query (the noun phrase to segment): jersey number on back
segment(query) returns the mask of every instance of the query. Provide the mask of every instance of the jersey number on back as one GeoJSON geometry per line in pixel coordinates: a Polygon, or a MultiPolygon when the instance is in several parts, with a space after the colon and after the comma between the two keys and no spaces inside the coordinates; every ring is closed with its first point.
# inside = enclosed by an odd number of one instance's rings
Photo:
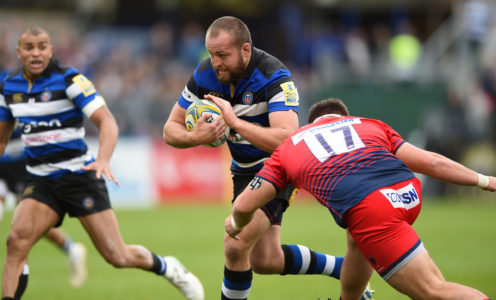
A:
{"type": "Polygon", "coordinates": [[[349,119],[338,122],[311,128],[293,137],[293,142],[295,145],[303,139],[312,153],[319,161],[323,162],[331,156],[349,152],[361,148],[365,146],[352,124],[361,123],[360,119],[349,119]]]}

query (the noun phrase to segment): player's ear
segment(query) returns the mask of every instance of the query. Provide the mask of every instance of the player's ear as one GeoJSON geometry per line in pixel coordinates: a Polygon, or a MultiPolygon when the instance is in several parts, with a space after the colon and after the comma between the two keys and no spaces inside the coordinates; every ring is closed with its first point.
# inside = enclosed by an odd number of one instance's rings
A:
{"type": "Polygon", "coordinates": [[[242,56],[246,59],[251,57],[251,53],[252,49],[251,45],[248,43],[244,43],[241,48],[242,56]]]}

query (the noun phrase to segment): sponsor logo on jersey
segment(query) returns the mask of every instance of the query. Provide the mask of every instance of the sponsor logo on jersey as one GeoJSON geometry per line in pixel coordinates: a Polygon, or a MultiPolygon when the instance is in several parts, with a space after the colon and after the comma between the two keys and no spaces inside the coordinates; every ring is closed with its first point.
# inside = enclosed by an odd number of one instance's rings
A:
{"type": "Polygon", "coordinates": [[[242,99],[243,103],[249,105],[253,103],[253,96],[252,92],[248,91],[244,93],[242,99]]]}
{"type": "Polygon", "coordinates": [[[415,207],[420,203],[418,194],[414,187],[412,183],[403,188],[397,190],[389,189],[381,189],[380,192],[389,200],[393,207],[398,208],[404,208],[408,210],[415,207]]]}
{"type": "Polygon", "coordinates": [[[220,93],[212,91],[208,91],[210,92],[208,94],[221,98],[223,98],[223,95],[220,93]]]}
{"type": "Polygon", "coordinates": [[[285,95],[285,104],[289,106],[298,106],[299,104],[299,98],[297,90],[295,85],[293,81],[289,81],[291,82],[285,82],[280,85],[285,95]]]}
{"type": "Polygon", "coordinates": [[[80,74],[73,78],[73,82],[77,84],[81,89],[85,97],[87,97],[92,94],[96,92],[94,86],[91,81],[87,79],[84,75],[80,74]]]}
{"type": "Polygon", "coordinates": [[[26,123],[20,122],[19,125],[22,126],[24,134],[25,133],[30,133],[34,128],[43,127],[62,127],[61,121],[57,119],[53,119],[49,121],[38,121],[40,122],[33,121],[26,123]]]}
{"type": "Polygon", "coordinates": [[[45,102],[51,100],[52,96],[52,93],[50,91],[46,90],[41,94],[40,99],[45,102]]]}
{"type": "Polygon", "coordinates": [[[14,93],[12,97],[13,104],[14,103],[19,103],[23,101],[23,93],[14,93]]]}

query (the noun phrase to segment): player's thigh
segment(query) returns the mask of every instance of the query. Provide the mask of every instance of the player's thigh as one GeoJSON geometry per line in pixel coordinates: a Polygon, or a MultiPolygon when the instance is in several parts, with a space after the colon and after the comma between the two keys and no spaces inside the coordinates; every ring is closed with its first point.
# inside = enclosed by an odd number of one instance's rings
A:
{"type": "Polygon", "coordinates": [[[52,227],[56,225],[59,220],[59,215],[54,210],[44,203],[43,203],[31,198],[27,198],[19,203],[15,210],[12,221],[11,238],[20,239],[27,241],[27,245],[31,245],[33,244],[52,227]]]}
{"type": "Polygon", "coordinates": [[[106,257],[114,252],[121,253],[119,252],[124,251],[125,245],[124,241],[120,232],[116,216],[112,209],[108,209],[95,213],[79,217],[78,218],[90,237],[99,252],[106,257]]]}
{"type": "Polygon", "coordinates": [[[415,299],[420,299],[426,295],[430,294],[429,292],[444,282],[444,278],[442,276],[440,271],[425,249],[400,269],[392,276],[387,281],[390,285],[399,291],[415,299]]]}

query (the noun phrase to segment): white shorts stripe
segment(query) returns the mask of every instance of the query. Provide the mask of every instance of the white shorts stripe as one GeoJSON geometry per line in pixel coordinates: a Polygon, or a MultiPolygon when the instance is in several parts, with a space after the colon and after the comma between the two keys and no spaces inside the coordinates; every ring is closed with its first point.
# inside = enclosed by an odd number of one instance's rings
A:
{"type": "Polygon", "coordinates": [[[407,256],[393,268],[388,272],[384,274],[381,274],[382,278],[386,281],[388,280],[398,271],[419,254],[423,251],[425,250],[423,243],[421,242],[417,247],[416,249],[415,249],[407,256]]]}

